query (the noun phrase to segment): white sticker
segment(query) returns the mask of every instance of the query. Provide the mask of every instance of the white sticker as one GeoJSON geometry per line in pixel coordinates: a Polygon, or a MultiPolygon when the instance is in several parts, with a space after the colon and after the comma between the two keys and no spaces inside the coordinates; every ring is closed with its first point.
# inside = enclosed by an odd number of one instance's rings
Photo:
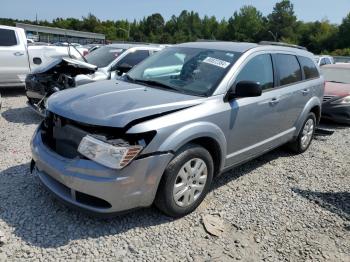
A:
{"type": "Polygon", "coordinates": [[[223,68],[227,68],[230,64],[230,63],[223,60],[217,59],[212,57],[208,57],[204,59],[203,62],[206,63],[217,66],[223,68]]]}

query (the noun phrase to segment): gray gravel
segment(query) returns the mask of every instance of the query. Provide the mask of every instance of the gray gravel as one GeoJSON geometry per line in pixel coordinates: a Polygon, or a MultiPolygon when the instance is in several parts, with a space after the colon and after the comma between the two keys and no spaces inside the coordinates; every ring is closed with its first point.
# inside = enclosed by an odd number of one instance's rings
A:
{"type": "Polygon", "coordinates": [[[328,128],[336,130],[332,136],[318,137],[305,154],[294,156],[280,148],[229,172],[216,179],[211,192],[196,212],[178,220],[169,219],[153,208],[145,209],[112,219],[104,220],[89,217],[77,211],[71,210],[54,199],[40,184],[37,178],[29,173],[30,156],[29,141],[36,126],[41,120],[25,105],[26,99],[22,92],[2,91],[3,99],[0,121],[0,261],[26,260],[41,261],[80,260],[97,261],[229,261],[233,260],[254,261],[350,261],[350,128],[327,123],[328,128]],[[206,214],[219,216],[224,222],[225,232],[219,237],[210,236],[202,226],[202,216],[206,214]]]}

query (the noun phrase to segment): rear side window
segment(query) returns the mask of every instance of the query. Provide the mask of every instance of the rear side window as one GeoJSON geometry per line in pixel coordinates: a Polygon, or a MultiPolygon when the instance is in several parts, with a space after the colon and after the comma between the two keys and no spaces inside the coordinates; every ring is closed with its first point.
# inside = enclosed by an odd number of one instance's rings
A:
{"type": "Polygon", "coordinates": [[[120,64],[126,63],[127,64],[133,67],[148,57],[149,57],[149,51],[147,50],[139,50],[125,56],[119,63],[120,64]]]}
{"type": "Polygon", "coordinates": [[[14,30],[4,29],[0,29],[0,46],[13,46],[17,45],[17,40],[16,35],[14,30]]]}
{"type": "Polygon", "coordinates": [[[318,78],[319,77],[319,73],[314,62],[309,58],[305,57],[298,57],[300,63],[306,79],[318,78]]]}
{"type": "Polygon", "coordinates": [[[271,88],[275,85],[274,84],[273,78],[274,79],[271,55],[267,54],[262,54],[264,55],[258,55],[250,60],[241,71],[238,75],[236,79],[236,83],[237,83],[241,81],[248,81],[259,82],[263,90],[271,88]]]}
{"type": "Polygon", "coordinates": [[[280,86],[286,85],[301,81],[302,79],[302,75],[300,66],[296,56],[292,55],[282,54],[277,54],[276,57],[276,66],[279,72],[280,84],[280,86]]]}

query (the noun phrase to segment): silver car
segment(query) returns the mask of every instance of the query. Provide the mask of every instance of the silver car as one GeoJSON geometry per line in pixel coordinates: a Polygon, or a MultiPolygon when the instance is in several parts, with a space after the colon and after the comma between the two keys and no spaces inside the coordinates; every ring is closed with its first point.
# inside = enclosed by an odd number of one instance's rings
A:
{"type": "Polygon", "coordinates": [[[197,42],[182,44],[167,48],[142,62],[120,80],[99,82],[54,94],[48,101],[48,115],[36,131],[31,143],[33,159],[31,167],[46,187],[60,199],[76,207],[97,214],[107,216],[131,209],[155,205],[169,216],[180,217],[193,211],[202,201],[209,190],[213,179],[221,173],[286,143],[295,153],[302,153],[309,147],[317,124],[320,118],[321,106],[324,89],[324,80],[320,75],[311,53],[295,47],[224,42],[197,42]]]}

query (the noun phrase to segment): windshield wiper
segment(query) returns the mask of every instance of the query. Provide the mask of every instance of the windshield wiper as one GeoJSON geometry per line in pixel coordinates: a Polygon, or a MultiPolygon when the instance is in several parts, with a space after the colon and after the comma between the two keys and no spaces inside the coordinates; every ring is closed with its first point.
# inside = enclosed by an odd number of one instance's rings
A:
{"type": "Polygon", "coordinates": [[[148,85],[149,86],[153,86],[162,87],[162,88],[174,90],[178,92],[182,92],[181,90],[176,88],[162,83],[157,81],[151,80],[137,79],[133,79],[135,83],[139,83],[148,85]]]}

